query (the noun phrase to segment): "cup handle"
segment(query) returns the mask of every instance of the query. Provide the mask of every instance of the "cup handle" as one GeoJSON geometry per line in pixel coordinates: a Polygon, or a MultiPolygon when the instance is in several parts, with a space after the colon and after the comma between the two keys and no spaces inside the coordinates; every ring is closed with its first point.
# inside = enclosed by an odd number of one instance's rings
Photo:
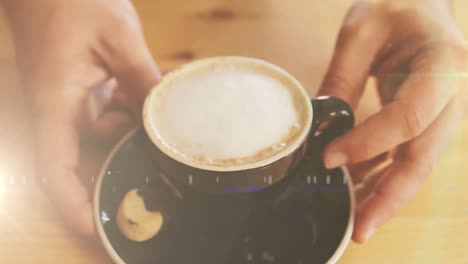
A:
{"type": "Polygon", "coordinates": [[[334,139],[348,131],[354,127],[355,121],[354,113],[349,105],[344,101],[336,97],[324,96],[311,100],[313,108],[313,120],[312,127],[309,138],[309,150],[313,150],[314,153],[322,153],[324,147],[334,139]]]}

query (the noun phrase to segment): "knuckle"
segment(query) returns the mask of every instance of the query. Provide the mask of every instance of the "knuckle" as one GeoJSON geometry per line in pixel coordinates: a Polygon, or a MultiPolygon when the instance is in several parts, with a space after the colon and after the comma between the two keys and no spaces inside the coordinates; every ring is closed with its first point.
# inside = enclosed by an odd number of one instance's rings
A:
{"type": "Polygon", "coordinates": [[[341,29],[339,33],[339,39],[348,39],[351,37],[355,36],[359,31],[361,25],[364,24],[364,18],[357,10],[360,8],[359,5],[355,5],[350,11],[347,15],[342,25],[341,29]]]}
{"type": "MultiPolygon", "coordinates": [[[[421,186],[424,182],[432,173],[434,169],[435,164],[435,160],[432,159],[434,158],[430,158],[426,161],[414,162],[417,164],[418,168],[413,181],[413,189],[415,190],[421,186]]],[[[413,155],[419,155],[422,153],[418,152],[413,155]]]]}
{"type": "Polygon", "coordinates": [[[456,70],[452,67],[456,67],[460,58],[461,53],[458,52],[458,46],[455,44],[448,43],[444,41],[433,41],[423,45],[419,52],[418,57],[416,57],[415,67],[424,70],[428,68],[430,71],[431,67],[434,71],[443,71],[456,70]]]}
{"type": "Polygon", "coordinates": [[[345,21],[341,29],[340,33],[338,37],[339,43],[345,42],[350,40],[353,39],[362,39],[368,37],[372,31],[373,27],[374,27],[372,23],[370,22],[368,18],[355,18],[357,19],[352,19],[345,21]]]}
{"type": "Polygon", "coordinates": [[[141,25],[137,16],[133,11],[133,10],[122,9],[118,9],[111,12],[109,21],[110,23],[108,26],[115,28],[124,30],[130,30],[132,31],[137,30],[141,30],[141,25]]]}
{"type": "Polygon", "coordinates": [[[356,35],[357,32],[359,32],[359,23],[356,21],[354,21],[346,20],[343,24],[339,34],[338,40],[345,40],[350,38],[356,35]]]}
{"type": "Polygon", "coordinates": [[[416,186],[420,186],[424,181],[427,177],[431,175],[433,170],[436,163],[437,158],[433,155],[427,155],[427,152],[422,155],[424,150],[420,149],[422,148],[416,144],[410,144],[405,145],[400,154],[400,157],[396,160],[397,164],[405,164],[408,166],[415,166],[411,169],[416,173],[412,173],[413,177],[409,178],[413,180],[413,184],[416,186]]]}
{"type": "Polygon", "coordinates": [[[348,75],[337,71],[332,71],[328,73],[327,74],[324,81],[324,86],[327,87],[332,87],[334,93],[347,95],[348,94],[358,85],[357,82],[350,79],[346,77],[348,75]]]}
{"type": "Polygon", "coordinates": [[[404,113],[402,117],[403,119],[403,125],[404,135],[406,139],[409,139],[414,138],[418,136],[423,132],[426,127],[427,121],[426,115],[425,115],[424,111],[420,111],[416,109],[413,107],[406,107],[407,110],[402,112],[404,113]]]}
{"type": "Polygon", "coordinates": [[[110,21],[107,25],[105,25],[102,31],[102,42],[107,49],[114,50],[120,49],[126,46],[129,41],[133,41],[139,39],[142,33],[141,26],[139,22],[132,18],[124,15],[120,15],[116,14],[110,21]]]}
{"type": "Polygon", "coordinates": [[[386,205],[386,210],[388,215],[392,216],[398,213],[399,209],[399,205],[397,201],[393,196],[392,193],[383,186],[377,186],[374,191],[373,193],[375,197],[378,201],[379,200],[384,202],[382,203],[386,205]]]}
{"type": "Polygon", "coordinates": [[[409,174],[405,179],[405,184],[406,188],[410,190],[408,193],[412,194],[411,190],[417,190],[432,173],[434,169],[437,160],[437,156],[431,155],[431,152],[421,148],[418,144],[413,144],[409,143],[404,146],[401,150],[398,157],[395,161],[394,165],[399,167],[403,170],[409,174]]]}
{"type": "Polygon", "coordinates": [[[378,10],[376,4],[369,1],[357,1],[350,10],[347,14],[343,23],[339,36],[340,39],[345,39],[368,36],[370,32],[372,32],[379,17],[377,14],[378,10]]]}
{"type": "Polygon", "coordinates": [[[367,61],[371,62],[376,59],[368,57],[377,50],[377,44],[370,43],[369,40],[374,39],[376,43],[379,42],[383,35],[380,33],[384,28],[377,20],[372,17],[366,17],[357,21],[353,21],[345,23],[341,29],[336,41],[335,49],[338,54],[344,54],[349,53],[349,51],[357,48],[358,46],[362,49],[369,49],[366,51],[362,51],[360,54],[364,57],[360,58],[367,63],[367,61]],[[367,52],[371,54],[367,54],[367,52]]]}
{"type": "Polygon", "coordinates": [[[327,95],[331,96],[335,96],[340,98],[344,100],[350,105],[354,107],[353,103],[354,101],[354,95],[355,91],[361,84],[356,81],[349,78],[345,77],[346,75],[336,71],[330,71],[325,77],[323,84],[323,86],[326,90],[327,95]]]}
{"type": "Polygon", "coordinates": [[[128,35],[140,34],[141,32],[141,24],[137,21],[134,19],[129,18],[125,17],[119,17],[117,21],[118,21],[119,29],[120,32],[123,32],[123,36],[128,35]]]}
{"type": "Polygon", "coordinates": [[[414,16],[418,14],[418,10],[419,10],[418,6],[417,6],[410,2],[404,1],[386,1],[382,6],[382,10],[384,10],[385,14],[391,18],[395,19],[408,18],[414,17],[414,16]]]}

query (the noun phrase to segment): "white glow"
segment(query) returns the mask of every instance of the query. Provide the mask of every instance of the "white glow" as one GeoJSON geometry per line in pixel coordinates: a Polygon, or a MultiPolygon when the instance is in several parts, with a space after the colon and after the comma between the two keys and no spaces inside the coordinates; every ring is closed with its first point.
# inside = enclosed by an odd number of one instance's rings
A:
{"type": "Polygon", "coordinates": [[[0,198],[2,197],[7,193],[7,189],[4,183],[2,182],[0,182],[0,198]]]}
{"type": "Polygon", "coordinates": [[[5,172],[0,170],[0,198],[2,198],[7,192],[7,186],[6,179],[7,181],[7,176],[5,172]]]}

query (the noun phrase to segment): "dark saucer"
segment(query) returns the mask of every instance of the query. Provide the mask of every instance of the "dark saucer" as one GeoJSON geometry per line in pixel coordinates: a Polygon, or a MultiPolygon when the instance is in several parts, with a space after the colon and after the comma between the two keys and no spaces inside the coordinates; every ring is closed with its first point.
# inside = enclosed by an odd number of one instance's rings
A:
{"type": "Polygon", "coordinates": [[[272,263],[289,264],[334,263],[340,257],[349,241],[352,230],[354,206],[346,169],[324,170],[318,157],[308,156],[302,163],[296,173],[261,191],[240,193],[202,193],[183,186],[176,186],[183,198],[174,195],[174,189],[167,184],[167,178],[144,147],[146,135],[142,128],[128,135],[116,148],[108,160],[97,183],[95,197],[95,216],[98,233],[106,249],[116,263],[139,264],[215,264],[272,263]],[[120,203],[126,193],[135,188],[142,188],[151,192],[146,198],[149,204],[156,204],[164,217],[164,223],[158,235],[149,241],[139,243],[130,241],[123,236],[116,225],[115,218],[120,203]]]}

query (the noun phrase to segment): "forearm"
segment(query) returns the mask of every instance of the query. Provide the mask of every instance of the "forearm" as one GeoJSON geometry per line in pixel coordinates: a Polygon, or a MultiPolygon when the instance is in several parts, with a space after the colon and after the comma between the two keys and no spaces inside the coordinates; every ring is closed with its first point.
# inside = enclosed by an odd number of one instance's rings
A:
{"type": "Polygon", "coordinates": [[[57,8],[56,0],[0,0],[0,2],[4,7],[6,18],[9,24],[15,44],[19,45],[37,38],[44,31],[36,29],[36,25],[41,25],[46,26],[51,15],[51,11],[53,8],[57,8]]]}
{"type": "MultiPolygon", "coordinates": [[[[53,6],[57,6],[52,4],[56,0],[33,0],[35,1],[27,0],[0,0],[0,2],[3,6],[6,15],[12,26],[16,26],[25,23],[24,21],[32,18],[45,17],[53,6]]],[[[66,4],[65,0],[63,3],[66,4]]]]}
{"type": "Polygon", "coordinates": [[[42,5],[45,3],[50,2],[55,0],[37,0],[33,1],[29,0],[0,0],[0,4],[2,4],[6,11],[14,11],[20,9],[22,9],[29,6],[34,7],[38,5],[42,5]]]}
{"type": "Polygon", "coordinates": [[[14,0],[1,0],[0,2],[5,10],[6,15],[10,17],[14,17],[17,13],[23,11],[21,10],[29,9],[28,6],[35,6],[36,2],[41,2],[40,0],[38,1],[15,0],[14,0]]]}

